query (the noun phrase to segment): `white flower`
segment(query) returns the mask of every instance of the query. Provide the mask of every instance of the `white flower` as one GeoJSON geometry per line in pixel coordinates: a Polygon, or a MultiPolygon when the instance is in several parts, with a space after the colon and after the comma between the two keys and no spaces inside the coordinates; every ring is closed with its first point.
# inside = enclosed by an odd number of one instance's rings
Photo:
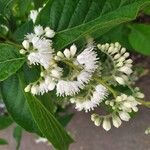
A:
{"type": "Polygon", "coordinates": [[[39,12],[36,10],[31,10],[29,16],[29,17],[33,22],[34,24],[36,20],[39,12]]]}
{"type": "Polygon", "coordinates": [[[40,25],[34,27],[34,31],[37,36],[40,36],[44,34],[44,30],[42,26],[40,25]]]}
{"type": "Polygon", "coordinates": [[[91,111],[92,110],[100,104],[108,95],[107,89],[102,85],[100,85],[100,84],[96,86],[95,89],[89,99],[87,98],[79,99],[78,97],[72,98],[69,100],[76,104],[75,108],[79,111],[85,110],[85,112],[91,111]]]}
{"type": "Polygon", "coordinates": [[[103,123],[102,125],[105,130],[108,131],[111,129],[111,124],[109,118],[104,118],[103,123]]]}
{"type": "Polygon", "coordinates": [[[77,80],[80,84],[84,85],[84,83],[87,84],[91,78],[92,75],[90,75],[92,74],[86,71],[81,71],[81,73],[77,76],[77,80]]]}
{"type": "Polygon", "coordinates": [[[33,38],[37,37],[38,36],[33,33],[27,33],[29,34],[25,35],[25,39],[26,39],[31,43],[33,38]]]}
{"type": "Polygon", "coordinates": [[[55,34],[54,30],[53,30],[48,27],[46,27],[45,30],[45,36],[49,38],[53,38],[55,35],[55,34]]]}
{"type": "Polygon", "coordinates": [[[51,76],[55,78],[59,78],[58,79],[62,76],[62,70],[63,72],[62,68],[58,67],[55,67],[55,68],[51,70],[51,76]]]}
{"type": "MultiPolygon", "coordinates": [[[[51,60],[52,62],[53,55],[54,49],[53,51],[52,45],[52,41],[50,39],[46,39],[44,36],[45,31],[44,31],[43,27],[39,25],[34,27],[34,32],[36,33],[27,34],[25,38],[27,39],[22,42],[24,43],[22,43],[26,50],[27,49],[28,49],[28,53],[29,53],[27,57],[29,61],[30,64],[38,65],[38,64],[42,65],[45,69],[48,69],[50,65],[51,60]]],[[[20,53],[25,53],[24,51],[20,50],[20,53]]]]}
{"type": "Polygon", "coordinates": [[[53,52],[52,45],[52,41],[44,38],[36,37],[37,36],[33,37],[32,41],[33,47],[39,51],[48,51],[52,53],[53,52]]]}
{"type": "Polygon", "coordinates": [[[50,62],[53,56],[51,53],[52,52],[33,52],[28,55],[28,59],[31,65],[32,64],[37,65],[38,64],[42,65],[45,69],[48,69],[50,62]]]}
{"type": "Polygon", "coordinates": [[[84,65],[84,69],[88,72],[94,72],[98,66],[97,67],[97,63],[98,57],[97,59],[97,54],[93,51],[94,47],[89,47],[85,49],[82,53],[77,56],[77,62],[78,60],[79,64],[84,65]]]}
{"type": "Polygon", "coordinates": [[[59,82],[58,80],[56,91],[57,89],[57,95],[62,96],[70,96],[68,95],[72,96],[76,94],[80,91],[80,87],[81,85],[76,81],[70,81],[60,80],[59,82]]]}

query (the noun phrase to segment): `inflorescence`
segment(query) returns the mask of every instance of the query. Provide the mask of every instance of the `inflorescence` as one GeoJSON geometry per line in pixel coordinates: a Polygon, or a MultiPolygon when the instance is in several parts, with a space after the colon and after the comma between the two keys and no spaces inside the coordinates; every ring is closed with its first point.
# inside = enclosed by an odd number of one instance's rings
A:
{"type": "Polygon", "coordinates": [[[71,103],[75,104],[75,108],[79,111],[85,110],[85,112],[94,111],[95,108],[100,107],[100,103],[106,106],[112,111],[107,115],[101,115],[97,113],[93,113],[91,116],[91,119],[97,127],[101,125],[107,131],[111,129],[111,120],[114,127],[118,128],[122,123],[122,121],[127,121],[131,118],[130,113],[138,111],[138,107],[139,103],[138,99],[143,99],[144,95],[140,92],[139,88],[132,88],[132,82],[130,77],[133,71],[132,68],[132,59],[129,58],[129,54],[118,42],[109,44],[98,44],[97,46],[89,44],[88,43],[86,47],[81,53],[75,44],[74,44],[62,51],[55,52],[53,45],[53,37],[55,36],[55,32],[49,27],[44,28],[39,25],[34,27],[34,32],[26,35],[24,40],[22,44],[24,48],[20,50],[20,54],[26,55],[29,65],[39,65],[41,69],[40,76],[38,80],[26,86],[25,92],[30,92],[34,95],[43,95],[43,94],[51,91],[56,90],[56,96],[60,97],[67,99],[71,103]],[[107,75],[100,72],[106,70],[100,64],[107,65],[100,59],[99,55],[102,53],[110,60],[112,65],[112,69],[109,74],[107,70],[107,75]],[[130,93],[125,92],[123,93],[115,88],[119,85],[130,89],[130,93]]]}

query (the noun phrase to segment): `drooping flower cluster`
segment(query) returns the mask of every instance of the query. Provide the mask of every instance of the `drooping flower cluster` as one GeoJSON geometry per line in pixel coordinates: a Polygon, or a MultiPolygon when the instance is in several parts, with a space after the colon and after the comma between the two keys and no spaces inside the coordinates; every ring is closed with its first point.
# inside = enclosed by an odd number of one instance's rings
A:
{"type": "Polygon", "coordinates": [[[109,80],[114,80],[117,84],[124,85],[128,86],[129,82],[129,77],[132,73],[132,60],[128,58],[129,54],[124,47],[123,49],[119,43],[111,44],[105,43],[107,44],[100,45],[99,43],[97,47],[92,44],[87,44],[86,48],[81,52],[79,53],[77,46],[74,44],[62,51],[55,52],[52,40],[56,33],[49,27],[44,28],[40,25],[34,27],[34,32],[26,35],[24,40],[22,44],[24,48],[20,50],[20,53],[26,55],[28,60],[29,65],[40,65],[41,71],[40,76],[38,80],[26,86],[25,92],[30,92],[34,95],[42,95],[53,90],[56,90],[56,96],[60,96],[64,99],[68,99],[69,102],[75,104],[75,108],[79,111],[85,110],[85,112],[92,111],[97,107],[99,107],[101,103],[105,101],[105,105],[112,108],[112,113],[109,115],[103,116],[94,113],[91,118],[95,125],[98,126],[102,123],[103,128],[107,131],[111,129],[111,119],[114,126],[118,128],[122,123],[122,121],[129,121],[130,117],[130,114],[132,111],[137,112],[138,110],[137,106],[140,104],[136,99],[140,99],[145,96],[140,92],[138,88],[134,89],[132,95],[128,95],[123,93],[118,92],[111,87],[111,83],[109,80]],[[99,62],[103,63],[99,57],[99,51],[105,53],[112,62],[113,66],[111,73],[112,73],[106,81],[106,77],[103,81],[103,76],[101,73],[102,68],[99,64],[99,62]],[[96,52],[98,46],[99,50],[96,52]]]}
{"type": "Polygon", "coordinates": [[[108,43],[101,45],[102,44],[98,44],[98,47],[100,50],[108,55],[112,61],[114,65],[114,71],[112,75],[117,82],[122,85],[125,85],[129,78],[127,77],[133,72],[132,69],[132,61],[133,63],[132,59],[128,58],[130,55],[127,51],[126,53],[126,48],[123,47],[123,49],[121,46],[117,41],[114,45],[113,43],[109,44],[108,43]]]}
{"type": "Polygon", "coordinates": [[[141,104],[135,99],[138,98],[144,98],[144,97],[143,93],[142,93],[138,91],[138,92],[135,93],[135,97],[126,95],[127,94],[121,94],[121,95],[116,97],[116,99],[110,100],[105,101],[105,104],[110,106],[114,112],[112,114],[105,116],[101,116],[97,114],[92,114],[91,119],[94,123],[96,126],[100,126],[102,122],[102,124],[103,128],[107,131],[109,131],[111,128],[111,121],[112,119],[113,126],[117,128],[121,126],[123,120],[124,121],[129,121],[131,117],[130,114],[133,110],[133,112],[137,112],[138,111],[138,107],[137,106],[141,104]]]}
{"type": "Polygon", "coordinates": [[[95,85],[93,92],[92,90],[92,94],[88,95],[87,93],[86,98],[87,98],[86,100],[84,96],[83,98],[77,96],[77,97],[72,98],[70,99],[71,103],[75,103],[76,105],[75,109],[76,108],[79,111],[85,110],[85,112],[87,112],[93,110],[94,110],[94,108],[98,106],[108,95],[108,92],[106,88],[102,85],[97,85],[96,87],[95,85]]]}

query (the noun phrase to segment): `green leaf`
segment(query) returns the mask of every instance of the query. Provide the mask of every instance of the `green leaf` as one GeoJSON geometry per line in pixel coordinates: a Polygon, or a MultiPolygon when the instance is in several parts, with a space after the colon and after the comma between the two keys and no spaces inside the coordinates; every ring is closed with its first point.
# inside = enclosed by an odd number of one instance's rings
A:
{"type": "Polygon", "coordinates": [[[150,5],[148,5],[148,6],[144,8],[144,13],[148,15],[150,15],[150,5]]]}
{"type": "Polygon", "coordinates": [[[17,17],[21,17],[25,15],[28,11],[31,6],[31,2],[33,1],[29,0],[13,0],[12,6],[10,7],[12,7],[12,11],[13,15],[17,17]]]}
{"type": "Polygon", "coordinates": [[[111,43],[118,42],[123,46],[129,49],[132,49],[131,45],[129,43],[128,36],[130,32],[130,31],[126,26],[126,24],[122,24],[112,29],[108,32],[103,35],[99,38],[95,40],[98,41],[100,43],[111,43]]]}
{"type": "Polygon", "coordinates": [[[60,124],[55,118],[43,105],[37,98],[32,96],[33,95],[27,94],[27,99],[30,109],[35,120],[39,128],[44,135],[53,145],[56,149],[61,150],[68,150],[69,145],[73,142],[72,138],[70,137],[60,124]]]}
{"type": "Polygon", "coordinates": [[[0,81],[2,81],[6,79],[13,74],[16,73],[17,69],[18,71],[24,63],[25,62],[25,58],[20,56],[19,51],[19,49],[11,45],[5,44],[0,44],[0,81]]]}
{"type": "Polygon", "coordinates": [[[9,116],[0,116],[0,130],[4,129],[11,125],[13,122],[12,118],[9,116]]]}
{"type": "Polygon", "coordinates": [[[102,36],[104,30],[110,29],[124,22],[126,22],[132,20],[136,18],[137,14],[141,7],[147,4],[150,4],[150,0],[123,0],[125,1],[119,0],[114,1],[110,0],[53,0],[49,0],[46,6],[45,7],[40,13],[38,17],[36,22],[37,24],[41,24],[47,26],[49,26],[57,32],[56,36],[54,40],[54,45],[56,49],[56,50],[60,50],[66,46],[87,35],[91,35],[94,33],[98,32],[100,37],[101,34],[102,36]]]}
{"type": "Polygon", "coordinates": [[[13,132],[13,136],[16,141],[17,145],[16,143],[16,150],[19,150],[20,145],[22,137],[22,128],[18,126],[14,128],[13,132]]]}
{"type": "Polygon", "coordinates": [[[46,0],[33,0],[34,2],[35,9],[37,9],[41,7],[42,7],[46,0]]]}
{"type": "Polygon", "coordinates": [[[68,115],[58,116],[60,115],[56,116],[59,122],[60,122],[62,126],[66,127],[71,120],[73,118],[74,114],[66,114],[68,115]]]}
{"type": "Polygon", "coordinates": [[[39,133],[39,132],[38,128],[33,119],[28,106],[27,102],[27,98],[24,91],[24,86],[25,88],[23,81],[22,81],[17,77],[19,76],[14,75],[7,79],[6,81],[2,82],[1,88],[3,100],[6,106],[7,110],[15,122],[26,130],[30,132],[34,132],[39,133]],[[9,89],[9,93],[8,91],[9,89]]]}
{"type": "Polygon", "coordinates": [[[24,36],[28,33],[30,33],[33,29],[33,22],[31,21],[29,21],[27,22],[20,27],[14,32],[13,36],[16,41],[20,43],[24,40],[24,36]]]}
{"type": "Polygon", "coordinates": [[[138,52],[145,55],[150,55],[150,27],[149,25],[141,24],[134,24],[130,26],[129,26],[131,30],[131,33],[129,35],[129,41],[132,47],[138,52]]]}
{"type": "Polygon", "coordinates": [[[4,139],[0,138],[0,145],[7,145],[9,143],[4,139]]]}

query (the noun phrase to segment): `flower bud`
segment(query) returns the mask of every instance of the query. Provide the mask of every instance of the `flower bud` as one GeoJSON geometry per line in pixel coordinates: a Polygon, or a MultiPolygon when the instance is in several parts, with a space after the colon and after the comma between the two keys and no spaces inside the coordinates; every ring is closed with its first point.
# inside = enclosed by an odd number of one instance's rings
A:
{"type": "Polygon", "coordinates": [[[119,113],[120,118],[124,121],[129,121],[131,117],[130,116],[127,112],[121,111],[119,113]]]}
{"type": "Polygon", "coordinates": [[[124,55],[125,58],[129,57],[130,55],[127,51],[124,55]]]}
{"type": "Polygon", "coordinates": [[[124,62],[125,58],[126,57],[122,56],[116,61],[119,62],[124,62]]]}
{"type": "Polygon", "coordinates": [[[116,42],[115,44],[115,48],[116,46],[119,50],[121,47],[121,46],[119,42],[116,42]]]}
{"type": "Polygon", "coordinates": [[[120,52],[122,54],[124,54],[126,52],[126,48],[123,47],[120,52]]]}
{"type": "Polygon", "coordinates": [[[138,107],[135,106],[133,107],[132,108],[134,112],[138,112],[138,107]]]}
{"type": "Polygon", "coordinates": [[[56,56],[54,58],[56,61],[60,61],[61,60],[60,57],[56,56]]]}
{"type": "Polygon", "coordinates": [[[60,51],[58,51],[57,54],[57,56],[61,57],[59,58],[64,58],[64,54],[60,51]]]}
{"type": "Polygon", "coordinates": [[[103,45],[99,44],[97,45],[98,49],[101,49],[101,46],[103,45]]]}
{"type": "Polygon", "coordinates": [[[23,54],[23,55],[27,52],[23,49],[22,48],[19,52],[21,53],[19,54],[23,54]]]}
{"type": "Polygon", "coordinates": [[[118,70],[128,75],[130,75],[132,73],[132,69],[126,66],[124,66],[122,67],[118,70]]]}
{"type": "Polygon", "coordinates": [[[31,92],[34,96],[35,95],[38,93],[38,87],[35,85],[34,84],[31,88],[31,92]]]}
{"type": "Polygon", "coordinates": [[[150,134],[150,127],[146,129],[145,132],[146,135],[150,134]]]}
{"type": "Polygon", "coordinates": [[[72,57],[74,57],[74,56],[76,53],[77,52],[77,48],[75,44],[73,44],[70,48],[70,52],[72,57]]]}
{"type": "Polygon", "coordinates": [[[127,63],[131,64],[132,62],[133,64],[133,60],[131,59],[127,59],[126,62],[127,63]]]}
{"type": "Polygon", "coordinates": [[[70,101],[72,104],[75,103],[75,98],[71,98],[70,101]]]}
{"type": "Polygon", "coordinates": [[[132,108],[132,103],[129,101],[125,101],[124,103],[123,101],[123,105],[128,108],[132,108]]]}
{"type": "Polygon", "coordinates": [[[31,85],[27,85],[24,90],[26,92],[30,92],[31,88],[31,85]]]}
{"type": "Polygon", "coordinates": [[[116,67],[122,67],[123,66],[123,62],[121,61],[119,61],[116,65],[116,67]]]}
{"type": "Polygon", "coordinates": [[[111,129],[111,124],[109,118],[104,118],[103,123],[102,125],[105,130],[108,131],[111,129]]]}
{"type": "Polygon", "coordinates": [[[123,78],[119,77],[116,76],[115,79],[120,85],[125,85],[125,82],[123,78]]]}
{"type": "Polygon", "coordinates": [[[29,41],[25,40],[22,42],[22,44],[25,49],[29,49],[29,41]]]}
{"type": "Polygon", "coordinates": [[[137,98],[139,98],[143,99],[145,96],[143,93],[139,92],[137,92],[136,95],[137,98]]]}
{"type": "Polygon", "coordinates": [[[116,101],[117,102],[121,102],[123,100],[121,96],[117,96],[116,101]]]}
{"type": "Polygon", "coordinates": [[[69,50],[70,49],[65,49],[64,52],[65,57],[69,59],[71,55],[71,54],[69,50]]]}
{"type": "Polygon", "coordinates": [[[120,54],[116,54],[114,57],[114,59],[119,59],[121,55],[120,54]]]}
{"type": "Polygon", "coordinates": [[[116,115],[113,115],[112,120],[112,124],[113,122],[114,127],[118,128],[122,123],[121,119],[116,115]]]}
{"type": "Polygon", "coordinates": [[[41,72],[40,75],[42,77],[44,77],[45,73],[44,75],[44,72],[41,72]]]}
{"type": "Polygon", "coordinates": [[[108,53],[112,53],[114,49],[114,47],[109,47],[108,52],[108,53]]]}
{"type": "Polygon", "coordinates": [[[98,116],[96,116],[94,122],[95,126],[100,126],[101,122],[101,118],[98,116]]]}

